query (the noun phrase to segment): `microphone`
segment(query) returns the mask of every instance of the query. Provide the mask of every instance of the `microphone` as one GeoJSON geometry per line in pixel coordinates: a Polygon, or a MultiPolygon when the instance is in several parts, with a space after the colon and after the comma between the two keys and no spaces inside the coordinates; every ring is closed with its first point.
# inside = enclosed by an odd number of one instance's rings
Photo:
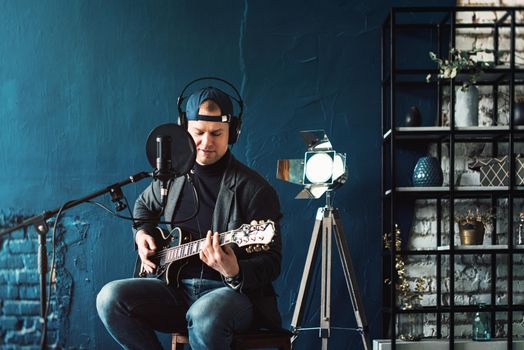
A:
{"type": "Polygon", "coordinates": [[[169,181],[186,174],[191,170],[196,160],[196,147],[192,138],[186,130],[177,124],[163,124],[153,129],[149,135],[146,144],[146,154],[150,165],[154,168],[153,176],[154,180],[161,182],[161,204],[164,209],[167,202],[169,181]]]}
{"type": "Polygon", "coordinates": [[[168,181],[174,177],[174,172],[172,166],[171,149],[171,145],[172,141],[171,137],[166,135],[167,136],[158,136],[156,139],[157,148],[156,167],[156,173],[155,178],[161,181],[161,203],[164,208],[167,202],[168,190],[168,181]]]}

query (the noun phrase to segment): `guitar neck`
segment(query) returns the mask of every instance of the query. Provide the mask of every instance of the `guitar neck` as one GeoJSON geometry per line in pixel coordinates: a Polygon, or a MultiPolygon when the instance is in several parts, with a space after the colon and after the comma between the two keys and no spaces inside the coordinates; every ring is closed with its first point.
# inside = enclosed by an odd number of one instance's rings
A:
{"type": "MultiPolygon", "coordinates": [[[[168,248],[161,250],[156,254],[152,257],[155,258],[160,259],[160,265],[164,265],[176,261],[192,256],[199,254],[203,247],[206,239],[204,238],[177,246],[168,248]]],[[[219,242],[220,246],[222,246],[232,242],[232,238],[235,231],[234,229],[233,231],[229,231],[219,234],[219,242]]]]}

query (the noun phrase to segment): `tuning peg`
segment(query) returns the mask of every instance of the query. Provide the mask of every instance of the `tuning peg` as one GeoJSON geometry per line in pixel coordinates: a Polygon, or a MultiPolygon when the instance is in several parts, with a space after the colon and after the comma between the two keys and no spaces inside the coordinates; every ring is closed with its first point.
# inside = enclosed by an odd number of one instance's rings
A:
{"type": "Polygon", "coordinates": [[[271,248],[266,244],[264,244],[263,246],[262,244],[262,249],[265,251],[267,251],[271,248]]]}
{"type": "Polygon", "coordinates": [[[261,250],[261,249],[260,245],[255,245],[253,249],[254,249],[255,252],[260,252],[261,250]]]}
{"type": "Polygon", "coordinates": [[[257,221],[256,220],[252,220],[250,223],[250,225],[256,225],[257,223],[257,221]]]}
{"type": "Polygon", "coordinates": [[[265,220],[261,220],[260,219],[259,224],[264,224],[265,222],[265,220]]]}
{"type": "Polygon", "coordinates": [[[253,251],[252,246],[248,246],[246,249],[247,254],[248,253],[252,253],[253,251]]]}

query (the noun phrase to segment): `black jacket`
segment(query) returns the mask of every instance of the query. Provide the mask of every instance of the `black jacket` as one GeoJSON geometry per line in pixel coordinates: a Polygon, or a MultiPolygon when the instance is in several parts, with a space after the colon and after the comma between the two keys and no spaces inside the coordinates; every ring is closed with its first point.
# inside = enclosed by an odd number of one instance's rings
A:
{"type": "MultiPolygon", "coordinates": [[[[281,265],[281,240],[279,234],[279,221],[282,216],[277,194],[268,182],[257,173],[231,156],[223,177],[213,215],[212,226],[212,231],[224,232],[230,230],[237,229],[243,224],[248,224],[253,220],[272,220],[275,224],[275,235],[269,250],[251,253],[247,253],[245,249],[235,246],[234,250],[238,260],[242,277],[241,293],[245,293],[251,300],[254,306],[254,327],[277,328],[281,326],[281,319],[277,308],[276,295],[272,286],[272,281],[276,279],[280,273],[281,265]]],[[[159,184],[157,180],[140,195],[135,204],[134,213],[135,218],[150,219],[156,217],[161,213],[159,184]]],[[[176,220],[176,212],[173,218],[173,213],[186,179],[184,176],[175,179],[170,190],[164,216],[169,221],[176,220]]],[[[154,229],[155,225],[146,223],[139,226],[134,230],[143,229],[154,236],[158,231],[154,229]]]]}

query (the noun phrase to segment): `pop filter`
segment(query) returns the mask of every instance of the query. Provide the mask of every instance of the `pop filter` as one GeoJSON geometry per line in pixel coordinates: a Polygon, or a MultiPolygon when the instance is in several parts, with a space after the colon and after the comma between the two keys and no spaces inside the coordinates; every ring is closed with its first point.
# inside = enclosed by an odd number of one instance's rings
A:
{"type": "Polygon", "coordinates": [[[148,160],[152,167],[156,169],[157,167],[157,138],[170,138],[170,150],[164,150],[170,152],[171,167],[173,178],[187,174],[193,168],[196,158],[196,147],[192,138],[186,130],[177,124],[169,123],[158,126],[152,130],[148,137],[146,144],[146,152],[148,160]]]}

